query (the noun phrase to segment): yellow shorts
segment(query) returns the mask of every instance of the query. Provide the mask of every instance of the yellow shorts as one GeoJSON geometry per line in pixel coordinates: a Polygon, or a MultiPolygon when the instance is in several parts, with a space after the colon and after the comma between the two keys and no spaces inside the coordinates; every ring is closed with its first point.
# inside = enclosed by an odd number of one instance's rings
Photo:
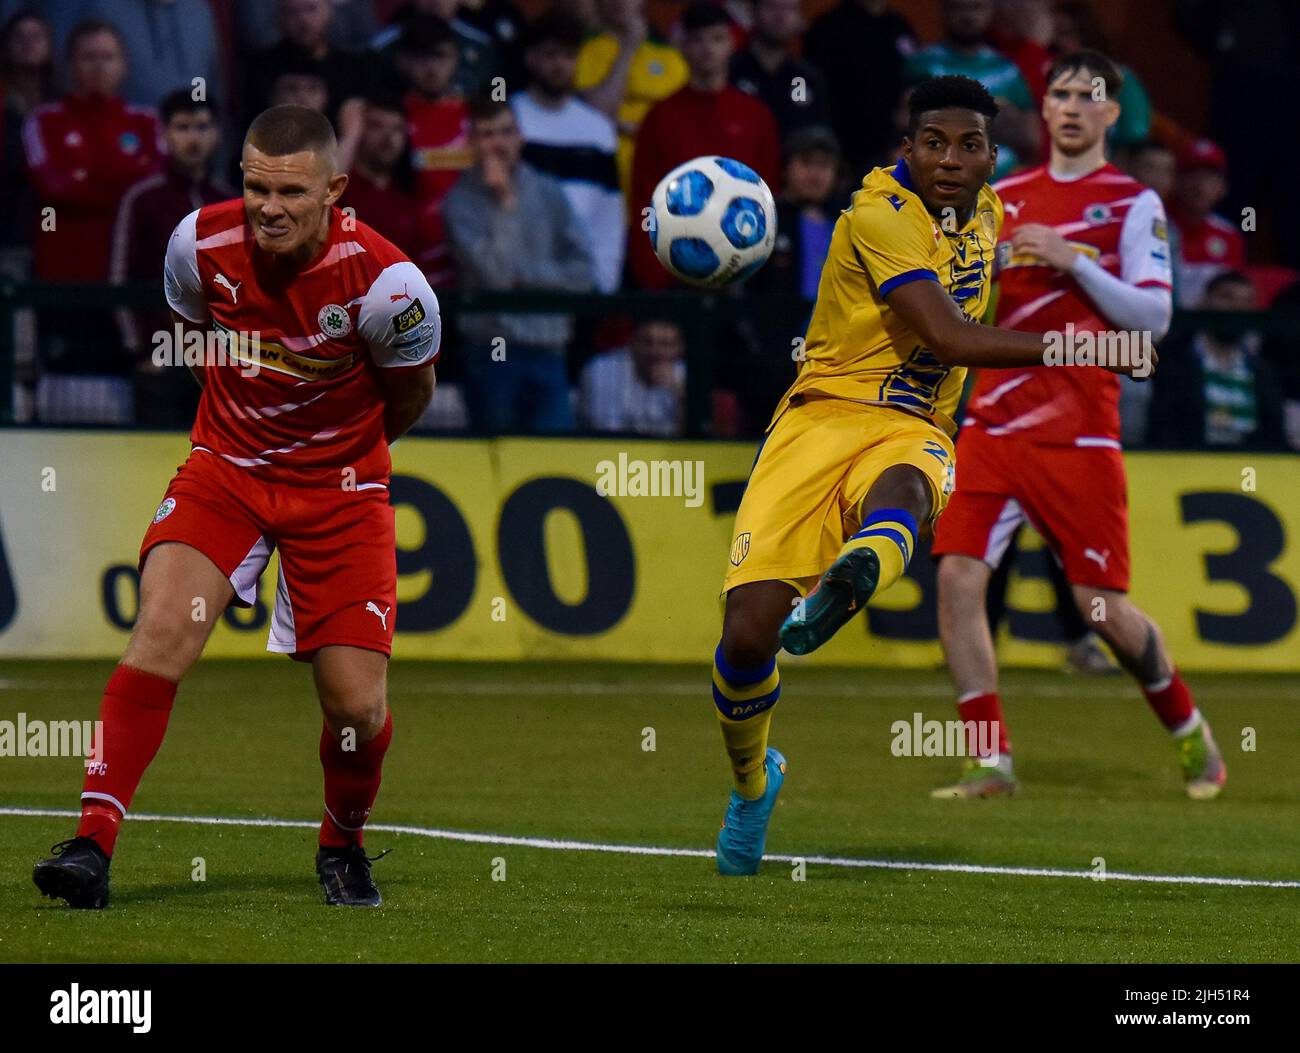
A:
{"type": "Polygon", "coordinates": [[[845,541],[860,528],[859,504],[874,482],[889,467],[905,464],[918,468],[931,483],[933,520],[945,507],[954,483],[954,448],[951,439],[936,425],[903,411],[832,398],[812,398],[786,409],[767,435],[750,476],[737,514],[723,591],[754,581],[786,580],[804,594],[836,558],[845,541]]]}

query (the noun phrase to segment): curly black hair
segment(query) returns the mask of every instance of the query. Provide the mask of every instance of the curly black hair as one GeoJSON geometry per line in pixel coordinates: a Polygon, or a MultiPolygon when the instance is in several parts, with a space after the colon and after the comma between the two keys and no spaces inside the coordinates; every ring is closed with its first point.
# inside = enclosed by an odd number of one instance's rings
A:
{"type": "Polygon", "coordinates": [[[999,108],[992,95],[980,82],[962,75],[947,75],[925,79],[919,83],[909,97],[909,116],[907,132],[909,138],[915,138],[922,114],[945,109],[966,109],[982,114],[986,119],[986,127],[998,115],[999,108]]]}

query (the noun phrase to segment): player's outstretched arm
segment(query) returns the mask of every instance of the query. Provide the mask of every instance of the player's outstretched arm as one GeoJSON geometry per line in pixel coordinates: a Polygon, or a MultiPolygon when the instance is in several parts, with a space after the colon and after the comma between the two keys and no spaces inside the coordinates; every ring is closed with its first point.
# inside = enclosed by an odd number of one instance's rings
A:
{"type": "MultiPolygon", "coordinates": [[[[965,315],[942,287],[934,281],[918,280],[899,285],[886,295],[886,302],[944,365],[977,368],[1017,368],[1047,364],[1046,345],[1043,334],[1029,333],[983,325],[965,315]]],[[[1107,367],[1110,371],[1128,374],[1144,369],[1140,362],[1107,367]]],[[[1154,368],[1157,359],[1152,349],[1149,367],[1154,368]]]]}

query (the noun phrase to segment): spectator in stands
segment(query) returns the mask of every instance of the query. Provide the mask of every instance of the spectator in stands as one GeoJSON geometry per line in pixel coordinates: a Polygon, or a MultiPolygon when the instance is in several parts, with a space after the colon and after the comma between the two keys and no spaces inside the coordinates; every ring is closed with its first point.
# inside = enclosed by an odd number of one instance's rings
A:
{"type": "MultiPolygon", "coordinates": [[[[1156,141],[1145,141],[1117,151],[1117,164],[1132,177],[1155,191],[1160,196],[1168,214],[1171,208],[1177,168],[1174,153],[1166,146],[1156,141]]],[[[1121,441],[1126,448],[1136,448],[1148,444],[1150,408],[1154,385],[1121,376],[1119,403],[1121,441]]],[[[1170,261],[1172,265],[1173,290],[1176,303],[1180,296],[1180,278],[1182,269],[1181,240],[1176,224],[1168,223],[1170,261]]]]}
{"type": "Polygon", "coordinates": [[[45,17],[34,10],[20,10],[0,27],[0,98],[4,112],[24,117],[39,105],[54,98],[54,45],[51,26],[45,17]]]}
{"type": "MultiPolygon", "coordinates": [[[[211,100],[194,101],[191,91],[182,89],[168,95],[160,105],[166,155],[163,170],[132,185],[121,198],[113,233],[110,278],[114,284],[161,279],[162,264],[173,229],[187,214],[203,206],[238,196],[231,187],[213,178],[212,167],[221,139],[219,122],[211,100]]],[[[200,390],[187,368],[156,365],[152,357],[156,332],[172,332],[172,319],[165,307],[155,311],[119,311],[118,319],[124,345],[134,360],[134,423],[148,427],[179,428],[192,425],[200,390]]]]}
{"type": "Polygon", "coordinates": [[[382,97],[367,100],[361,132],[347,187],[339,203],[340,207],[353,209],[356,218],[367,224],[414,260],[419,254],[419,214],[417,200],[411,186],[412,178],[407,151],[407,119],[401,99],[382,97]]]}
{"type": "Polygon", "coordinates": [[[827,127],[811,127],[796,132],[786,140],[782,191],[777,199],[777,234],[772,257],[747,283],[746,290],[763,299],[800,299],[810,304],[815,300],[822,267],[829,248],[831,235],[837,216],[843,161],[835,135],[827,127]]]}
{"type": "Polygon", "coordinates": [[[1052,47],[1057,27],[1052,0],[996,0],[995,13],[986,38],[991,46],[1016,64],[1034,101],[1035,107],[1040,107],[1046,93],[1048,73],[1054,59],[1052,47]]]}
{"type": "Polygon", "coordinates": [[[730,157],[752,167],[777,192],[780,188],[780,150],[775,121],[764,103],[727,83],[733,47],[730,20],[720,6],[701,0],[688,8],[681,19],[684,32],[683,51],[690,69],[689,84],[652,108],[639,128],[635,149],[629,213],[632,219],[630,260],[635,283],[644,288],[668,288],[677,282],[659,263],[641,227],[641,209],[649,204],[656,184],[672,168],[705,153],[730,157]]]}
{"type": "Polygon", "coordinates": [[[736,370],[735,388],[749,432],[761,432],[779,398],[795,377],[798,350],[805,333],[840,203],[843,161],[835,135],[827,128],[812,127],[797,132],[786,141],[783,189],[777,200],[777,234],[771,259],[745,283],[748,352],[736,370]]]}
{"type": "Polygon", "coordinates": [[[305,54],[288,54],[278,68],[268,77],[266,106],[295,105],[325,113],[329,105],[329,85],[321,63],[305,54]]]}
{"type": "Polygon", "coordinates": [[[415,260],[435,288],[449,286],[455,278],[454,263],[444,225],[443,208],[446,197],[471,161],[466,103],[454,87],[459,54],[453,31],[446,20],[430,15],[408,17],[396,46],[397,63],[408,88],[404,103],[407,117],[418,212],[418,235],[419,253],[415,260]]]}
{"type": "Polygon", "coordinates": [[[1119,160],[1127,173],[1140,182],[1154,190],[1168,206],[1173,200],[1177,174],[1177,162],[1173,152],[1168,146],[1156,141],[1148,140],[1132,146],[1120,155],[1119,160]]]}
{"type": "MultiPolygon", "coordinates": [[[[376,16],[374,0],[330,0],[331,12],[327,29],[328,40],[332,47],[344,49],[355,48],[357,41],[368,41],[381,29],[376,16]]],[[[257,51],[273,47],[282,37],[281,21],[277,5],[266,0],[237,0],[235,21],[239,34],[239,47],[245,51],[257,51]]]]}
{"type": "Polygon", "coordinates": [[[31,187],[26,176],[22,137],[23,122],[34,109],[53,98],[53,40],[49,24],[42,16],[26,10],[11,17],[0,30],[0,119],[3,123],[0,141],[0,199],[5,205],[0,211],[0,275],[23,280],[30,273],[32,242],[31,219],[34,209],[31,187]]]}
{"type": "Polygon", "coordinates": [[[790,50],[805,28],[799,0],[753,0],[753,25],[746,46],[731,58],[730,81],[743,91],[762,100],[772,112],[782,141],[801,128],[828,125],[830,121],[829,98],[824,77],[811,63],[795,57],[790,50]]]}
{"type": "Polygon", "coordinates": [[[462,17],[462,5],[459,0],[411,0],[396,11],[389,27],[371,41],[371,49],[378,53],[381,68],[392,67],[398,56],[398,44],[410,24],[430,18],[440,19],[448,25],[457,55],[457,59],[450,88],[468,99],[490,86],[490,79],[499,73],[502,62],[497,39],[490,33],[477,28],[462,17]]]}
{"type": "MultiPolygon", "coordinates": [[[[1176,157],[1170,148],[1159,142],[1148,140],[1133,145],[1120,153],[1118,160],[1122,168],[1136,180],[1156,191],[1169,214],[1173,207],[1177,173],[1176,157]]],[[[1173,266],[1175,297],[1179,293],[1178,280],[1182,266],[1181,237],[1176,225],[1171,224],[1169,230],[1170,249],[1173,266]]]]}
{"type": "Polygon", "coordinates": [[[891,9],[887,0],[841,0],[840,4],[816,20],[807,33],[803,50],[804,58],[820,69],[826,78],[829,91],[833,126],[846,158],[848,169],[855,179],[874,166],[884,162],[897,140],[894,118],[895,105],[903,93],[904,61],[916,48],[913,32],[906,18],[891,9]]]}
{"type": "Polygon", "coordinates": [[[574,84],[588,103],[615,120],[619,135],[618,160],[621,188],[626,198],[631,190],[633,148],[639,127],[651,107],[681,88],[688,81],[689,71],[684,57],[654,33],[645,18],[645,0],[596,0],[604,31],[585,43],[579,54],[574,84]]]}
{"type": "Polygon", "coordinates": [[[228,97],[221,41],[210,0],[79,0],[74,3],[45,3],[53,23],[56,47],[64,43],[75,24],[89,19],[110,22],[123,42],[127,61],[127,74],[119,92],[127,102],[156,108],[162,98],[174,90],[202,88],[202,94],[223,100],[228,97]]]}
{"type": "Polygon", "coordinates": [[[611,119],[574,95],[573,79],[578,53],[583,41],[582,26],[576,19],[558,12],[541,16],[528,30],[525,57],[530,87],[512,97],[512,106],[524,140],[523,160],[559,181],[584,233],[593,262],[595,289],[611,293],[621,284],[625,247],[626,220],[616,165],[617,132],[611,119]]]}
{"type": "MultiPolygon", "coordinates": [[[[1161,351],[1162,365],[1155,375],[1150,428],[1151,445],[1168,448],[1284,449],[1281,395],[1277,378],[1268,362],[1259,355],[1260,334],[1214,322],[1201,325],[1184,344],[1169,341],[1161,351]]],[[[1229,270],[1209,280],[1201,307],[1208,311],[1245,312],[1257,310],[1256,291],[1247,275],[1229,270]]]]}
{"type": "Polygon", "coordinates": [[[491,72],[504,78],[506,84],[513,87],[525,82],[526,78],[522,50],[528,20],[512,0],[460,0],[455,19],[487,37],[491,41],[495,57],[495,67],[491,72]]]}
{"type": "Polygon", "coordinates": [[[1209,139],[1198,139],[1184,147],[1178,154],[1178,173],[1170,215],[1179,232],[1182,252],[1182,268],[1178,276],[1179,306],[1190,307],[1198,304],[1213,277],[1228,270],[1239,269],[1245,265],[1244,241],[1240,228],[1212,211],[1227,194],[1226,159],[1221,149],[1209,139]]]}
{"type": "MultiPolygon", "coordinates": [[[[462,174],[446,200],[444,215],[463,286],[468,290],[540,289],[590,291],[593,271],[584,236],[559,183],[520,160],[524,143],[510,105],[482,96],[470,108],[470,134],[475,164],[462,174]]],[[[564,353],[571,334],[571,322],[566,316],[510,314],[463,314],[461,328],[466,338],[466,392],[474,427],[491,434],[518,431],[560,433],[573,431],[574,417],[564,353]]]]}
{"type": "Polygon", "coordinates": [[[681,434],[683,421],[686,372],[683,335],[676,323],[666,320],[650,320],[639,323],[633,330],[629,347],[607,351],[594,357],[582,369],[580,392],[580,412],[584,426],[592,431],[625,433],[668,437],[681,434]]]}
{"type": "Polygon", "coordinates": [[[904,71],[907,82],[912,85],[928,77],[955,74],[968,76],[982,83],[1002,107],[992,129],[1000,150],[994,178],[1001,178],[1020,166],[1038,163],[1041,142],[1041,118],[1028,87],[1016,64],[989,46],[986,40],[994,13],[993,0],[944,0],[941,6],[944,36],[941,42],[924,47],[909,57],[904,71]]]}
{"type": "Polygon", "coordinates": [[[271,104],[273,82],[287,68],[303,69],[305,61],[313,66],[326,85],[328,100],[323,111],[333,120],[346,100],[366,96],[371,83],[370,64],[366,52],[334,45],[330,40],[331,0],[279,0],[279,13],[282,38],[273,47],[252,53],[246,65],[245,83],[248,91],[247,121],[271,104]]]}
{"type": "MultiPolygon", "coordinates": [[[[160,168],[161,130],[154,110],[127,104],[118,93],[127,71],[125,48],[113,25],[99,20],[80,23],[70,34],[68,49],[70,92],[57,103],[39,107],[28,116],[22,134],[35,201],[34,274],[38,280],[102,282],[108,279],[110,246],[118,203],[129,186],[160,168]]],[[[38,321],[44,375],[37,389],[37,412],[45,420],[126,422],[130,416],[130,359],[113,338],[113,320],[90,312],[44,311],[38,321]]]]}
{"type": "MultiPolygon", "coordinates": [[[[1057,54],[1070,54],[1080,50],[1093,50],[1108,55],[1114,53],[1098,22],[1090,0],[1063,0],[1057,7],[1054,47],[1057,54]]],[[[1152,111],[1150,98],[1137,74],[1130,66],[1120,63],[1118,67],[1123,79],[1117,99],[1122,109],[1119,118],[1108,134],[1108,140],[1112,145],[1121,147],[1143,142],[1150,134],[1152,111]]]]}
{"type": "Polygon", "coordinates": [[[1229,199],[1221,206],[1225,215],[1240,216],[1243,206],[1257,209],[1257,227],[1250,240],[1269,243],[1275,263],[1300,269],[1300,242],[1294,235],[1292,216],[1295,172],[1300,169],[1300,144],[1293,135],[1260,134],[1262,129],[1287,128],[1294,124],[1296,100],[1300,98],[1300,19],[1291,0],[1178,0],[1171,5],[1175,23],[1210,64],[1210,81],[1205,96],[1211,136],[1222,146],[1229,160],[1229,199]]]}

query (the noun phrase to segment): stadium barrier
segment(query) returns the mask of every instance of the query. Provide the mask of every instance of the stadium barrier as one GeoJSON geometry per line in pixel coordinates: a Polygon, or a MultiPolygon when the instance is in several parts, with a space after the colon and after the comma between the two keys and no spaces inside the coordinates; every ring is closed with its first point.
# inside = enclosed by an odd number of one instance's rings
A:
{"type": "MultiPolygon", "coordinates": [[[[682,331],[687,365],[682,436],[689,439],[709,439],[713,430],[713,390],[736,386],[742,378],[722,375],[717,337],[726,325],[738,326],[775,355],[791,355],[790,368],[793,373],[793,352],[802,335],[810,306],[806,302],[741,296],[736,289],[713,292],[675,290],[663,292],[628,291],[608,295],[531,290],[469,292],[451,289],[437,292],[446,335],[454,333],[460,316],[475,314],[561,314],[594,321],[611,318],[635,320],[662,319],[675,322],[682,331]]],[[[15,411],[15,379],[18,371],[19,319],[34,312],[86,317],[88,325],[104,325],[109,312],[121,309],[157,311],[163,302],[161,282],[134,282],[123,285],[21,282],[0,275],[0,427],[18,422],[15,411]]],[[[1220,332],[1255,332],[1265,336],[1298,340],[1296,353],[1300,355],[1300,309],[1280,308],[1258,313],[1191,311],[1176,311],[1167,339],[1176,339],[1199,326],[1212,325],[1220,332]]],[[[39,355],[27,367],[39,371],[39,355]]]]}
{"type": "MultiPolygon", "coordinates": [[[[755,451],[750,443],[436,438],[409,437],[395,445],[392,490],[398,529],[399,603],[395,655],[405,658],[508,660],[522,658],[706,663],[719,629],[719,589],[731,542],[732,522],[755,451]]],[[[1129,456],[1135,599],[1159,621],[1183,669],[1300,671],[1300,459],[1292,455],[1138,453],[1129,456]]],[[[0,657],[119,656],[137,611],[137,545],[187,444],[181,433],[0,430],[0,657]]],[[[909,576],[808,662],[822,664],[932,667],[942,659],[936,638],[934,565],[919,552],[909,576]]],[[[1010,664],[1053,665],[1060,659],[1041,549],[1026,541],[1013,580],[1000,654],[1010,664]]],[[[207,650],[213,656],[243,656],[263,653],[277,576],[271,567],[254,608],[226,610],[207,650]]]]}
{"type": "MultiPolygon", "coordinates": [[[[716,329],[724,318],[733,317],[742,308],[734,296],[685,291],[649,292],[636,291],[603,295],[535,290],[469,292],[451,289],[437,292],[445,335],[454,334],[459,317],[478,313],[561,314],[583,319],[619,318],[633,320],[663,319],[677,323],[682,333],[688,366],[684,402],[683,435],[697,439],[710,435],[712,414],[711,393],[714,380],[716,329]]],[[[134,282],[123,285],[25,282],[0,277],[0,426],[16,422],[14,398],[20,315],[34,311],[50,314],[85,315],[89,324],[103,325],[110,312],[121,309],[158,311],[165,304],[161,282],[134,282]]],[[[778,313],[784,305],[765,304],[761,311],[778,313]]],[[[40,369],[39,354],[32,368],[40,369]]]]}

